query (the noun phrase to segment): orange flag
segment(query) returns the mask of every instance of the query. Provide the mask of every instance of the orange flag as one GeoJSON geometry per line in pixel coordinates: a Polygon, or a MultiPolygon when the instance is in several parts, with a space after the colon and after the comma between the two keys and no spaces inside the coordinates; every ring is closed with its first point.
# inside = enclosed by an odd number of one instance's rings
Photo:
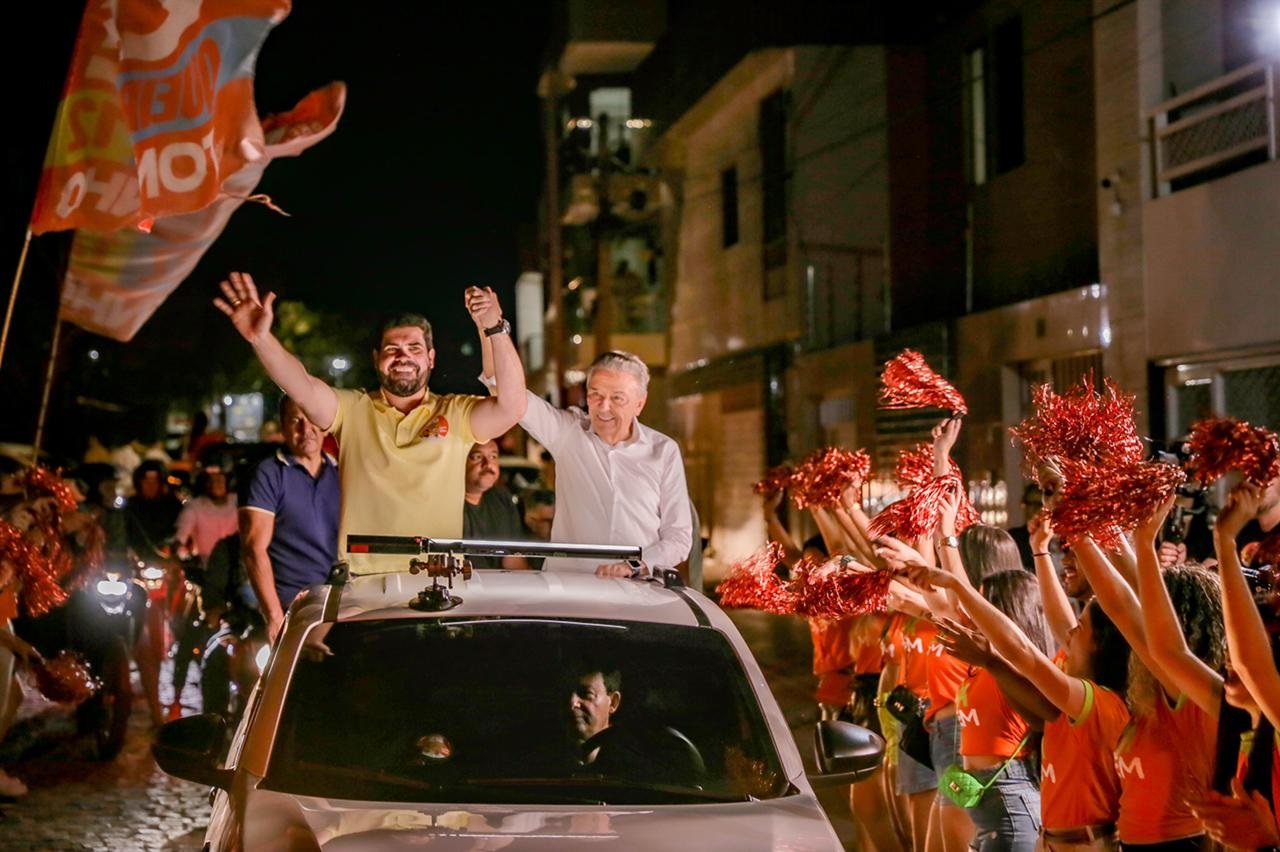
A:
{"type": "Polygon", "coordinates": [[[146,231],[156,218],[195,211],[216,201],[225,179],[265,154],[263,134],[253,103],[253,73],[259,48],[271,29],[290,12],[290,0],[89,0],[48,148],[31,223],[33,233],[76,228],[104,233],[132,226],[146,231]]]}
{"type": "Polygon", "coordinates": [[[203,254],[222,232],[232,214],[246,199],[264,200],[252,194],[269,162],[278,157],[297,155],[334,132],[344,107],[346,90],[343,83],[334,83],[305,97],[292,111],[263,118],[264,153],[224,180],[218,199],[194,212],[158,219],[150,233],[130,229],[107,233],[77,231],[72,247],[70,262],[62,290],[60,317],[88,330],[121,341],[129,341],[169,294],[190,274],[203,254]]]}

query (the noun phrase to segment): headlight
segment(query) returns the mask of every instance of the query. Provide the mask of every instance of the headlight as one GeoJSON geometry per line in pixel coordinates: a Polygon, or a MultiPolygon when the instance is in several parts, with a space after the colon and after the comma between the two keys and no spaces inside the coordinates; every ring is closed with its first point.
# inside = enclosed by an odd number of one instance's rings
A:
{"type": "Polygon", "coordinates": [[[258,651],[255,657],[255,663],[260,674],[264,674],[270,655],[270,645],[263,645],[258,651]]]}
{"type": "Polygon", "coordinates": [[[107,597],[122,597],[127,594],[128,588],[123,581],[107,579],[98,581],[96,587],[98,594],[107,597]]]}
{"type": "Polygon", "coordinates": [[[140,575],[141,579],[149,582],[162,580],[165,576],[164,570],[154,566],[148,565],[141,570],[140,575]]]}

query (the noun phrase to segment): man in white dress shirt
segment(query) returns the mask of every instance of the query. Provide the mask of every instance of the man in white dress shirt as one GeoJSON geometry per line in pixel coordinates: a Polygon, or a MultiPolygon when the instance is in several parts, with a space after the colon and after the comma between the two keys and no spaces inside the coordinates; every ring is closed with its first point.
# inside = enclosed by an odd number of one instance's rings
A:
{"type": "MultiPolygon", "coordinates": [[[[629,545],[642,546],[643,571],[674,568],[688,558],[692,542],[692,517],[680,447],[669,437],[640,423],[637,418],[646,403],[649,374],[646,364],[633,354],[613,351],[601,354],[587,371],[587,409],[558,410],[530,391],[521,426],[553,455],[556,465],[556,504],[551,536],[554,542],[629,545]]],[[[602,576],[631,576],[634,570],[626,563],[600,564],[584,559],[548,558],[543,570],[593,571],[602,576]]]]}

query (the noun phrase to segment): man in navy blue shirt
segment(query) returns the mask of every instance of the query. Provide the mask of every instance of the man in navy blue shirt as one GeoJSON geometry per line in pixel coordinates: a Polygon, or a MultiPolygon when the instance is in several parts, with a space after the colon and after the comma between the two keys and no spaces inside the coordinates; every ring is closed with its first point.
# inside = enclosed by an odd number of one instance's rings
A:
{"type": "Polygon", "coordinates": [[[338,470],[335,460],[322,451],[322,433],[287,396],[280,405],[280,421],[284,436],[284,448],[275,457],[264,460],[256,470],[240,514],[244,564],[267,622],[269,635],[273,643],[281,628],[285,612],[296,594],[307,586],[325,581],[336,558],[340,501],[338,470]]]}

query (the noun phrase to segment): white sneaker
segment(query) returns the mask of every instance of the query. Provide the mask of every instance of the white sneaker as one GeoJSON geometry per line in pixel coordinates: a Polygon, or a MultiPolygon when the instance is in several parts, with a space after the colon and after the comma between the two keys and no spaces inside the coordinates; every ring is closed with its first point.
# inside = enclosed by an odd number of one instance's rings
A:
{"type": "Polygon", "coordinates": [[[27,786],[19,779],[8,774],[0,769],[0,796],[15,798],[25,796],[29,791],[27,786]]]}

